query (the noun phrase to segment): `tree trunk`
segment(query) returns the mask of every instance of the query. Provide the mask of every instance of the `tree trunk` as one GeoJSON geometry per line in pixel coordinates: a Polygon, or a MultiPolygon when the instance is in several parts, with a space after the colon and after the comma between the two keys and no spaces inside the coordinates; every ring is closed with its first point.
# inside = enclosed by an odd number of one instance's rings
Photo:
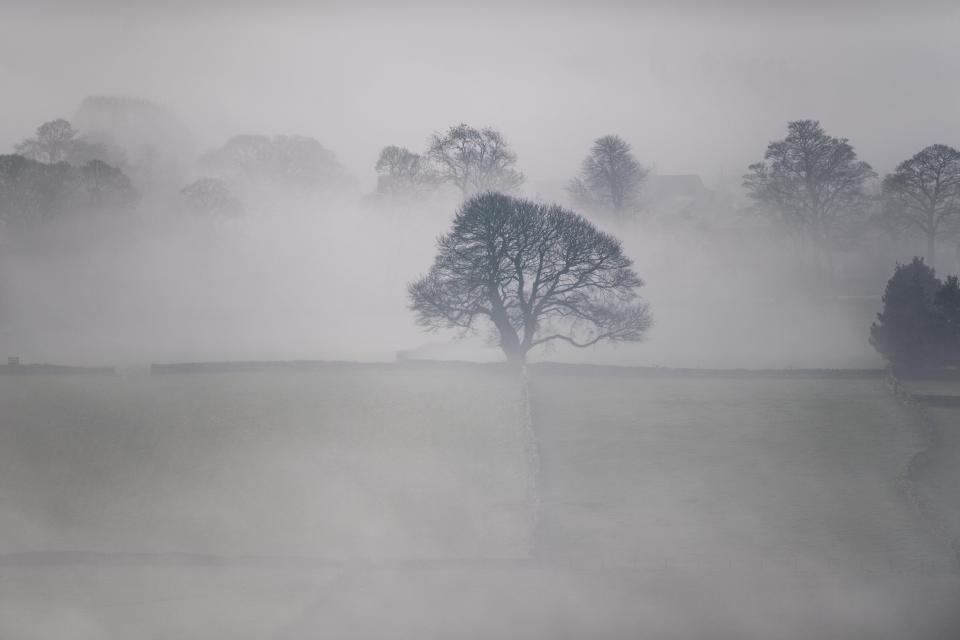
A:
{"type": "Polygon", "coordinates": [[[513,369],[521,370],[525,365],[525,353],[518,347],[515,348],[507,346],[502,339],[500,345],[506,357],[508,363],[513,369]]]}
{"type": "Polygon", "coordinates": [[[498,331],[500,338],[499,344],[505,355],[508,363],[513,367],[518,369],[522,368],[525,362],[525,357],[526,351],[521,344],[518,334],[511,324],[502,303],[497,300],[492,300],[494,309],[491,318],[498,331]]]}
{"type": "Polygon", "coordinates": [[[828,293],[831,297],[839,293],[837,285],[837,276],[834,258],[834,252],[829,246],[824,249],[826,257],[827,263],[826,281],[825,284],[828,293]]]}
{"type": "Polygon", "coordinates": [[[927,233],[927,247],[926,256],[927,264],[930,268],[934,268],[935,250],[935,242],[936,238],[934,233],[927,233]]]}

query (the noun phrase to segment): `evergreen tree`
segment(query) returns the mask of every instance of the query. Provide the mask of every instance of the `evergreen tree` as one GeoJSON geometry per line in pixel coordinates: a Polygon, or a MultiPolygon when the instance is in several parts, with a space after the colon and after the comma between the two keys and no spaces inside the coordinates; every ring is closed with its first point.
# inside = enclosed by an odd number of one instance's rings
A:
{"type": "Polygon", "coordinates": [[[896,370],[916,370],[929,365],[939,358],[938,337],[940,323],[934,302],[941,285],[933,269],[926,265],[922,258],[915,257],[911,263],[905,265],[897,264],[892,278],[888,281],[883,299],[883,311],[877,315],[877,321],[871,326],[870,342],[891,364],[896,370]]]}

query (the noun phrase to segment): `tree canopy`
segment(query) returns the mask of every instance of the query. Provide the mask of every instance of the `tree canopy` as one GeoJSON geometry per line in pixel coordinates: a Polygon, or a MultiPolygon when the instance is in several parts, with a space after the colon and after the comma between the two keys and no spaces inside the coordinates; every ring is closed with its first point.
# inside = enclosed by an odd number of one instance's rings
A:
{"type": "Polygon", "coordinates": [[[414,199],[424,195],[435,188],[442,180],[441,176],[436,172],[427,158],[404,147],[390,145],[382,149],[375,166],[378,175],[376,190],[377,195],[395,202],[414,199]]]}
{"type": "Polygon", "coordinates": [[[47,164],[55,164],[61,162],[67,162],[73,164],[83,164],[93,159],[105,157],[105,150],[101,147],[91,143],[80,136],[77,130],[66,119],[57,119],[41,124],[37,129],[34,137],[26,139],[14,146],[16,153],[26,158],[47,164]]]}
{"type": "Polygon", "coordinates": [[[297,135],[239,135],[232,138],[221,147],[206,154],[201,160],[201,165],[207,170],[228,181],[252,180],[311,188],[335,186],[341,186],[349,180],[348,174],[333,153],[313,138],[297,135]]]}
{"type": "Polygon", "coordinates": [[[184,187],[180,192],[187,209],[191,212],[197,214],[230,217],[238,215],[243,212],[244,207],[241,200],[234,195],[225,181],[217,178],[201,178],[184,187]]]}
{"type": "Polygon", "coordinates": [[[898,165],[893,173],[886,176],[883,181],[883,191],[887,218],[895,228],[919,231],[927,241],[926,261],[933,266],[937,239],[956,233],[956,222],[960,214],[960,151],[942,144],[933,144],[898,165]]]}
{"type": "Polygon", "coordinates": [[[451,231],[438,240],[438,253],[428,274],[409,285],[410,303],[420,325],[430,329],[451,328],[467,332],[480,328],[484,323],[493,328],[496,339],[510,363],[521,365],[532,348],[555,341],[585,348],[601,341],[640,341],[651,324],[647,305],[636,292],[643,284],[616,238],[599,230],[579,215],[561,207],[542,204],[497,193],[485,193],[470,198],[456,214],[451,231]]]}
{"type": "Polygon", "coordinates": [[[138,195],[129,178],[119,169],[99,160],[92,160],[77,169],[87,208],[100,211],[118,211],[130,208],[136,202],[138,195]]]}
{"type": "Polygon", "coordinates": [[[474,194],[489,191],[511,192],[518,188],[526,179],[515,167],[517,156],[510,148],[501,133],[491,128],[478,129],[462,123],[441,134],[436,132],[432,137],[427,155],[435,163],[442,178],[460,190],[464,198],[474,194]]]}
{"type": "Polygon", "coordinates": [[[131,209],[137,201],[138,196],[129,179],[123,172],[98,160],[93,160],[77,168],[65,162],[47,164],[16,155],[2,155],[0,159],[0,219],[13,228],[24,228],[50,222],[76,212],[117,212],[131,209]]]}
{"type": "Polygon", "coordinates": [[[860,160],[847,139],[829,136],[816,120],[800,120],[789,123],[786,139],[769,143],[762,163],[751,164],[742,184],[763,213],[771,214],[804,246],[811,244],[817,253],[825,252],[829,261],[833,249],[840,245],[866,211],[869,201],[864,192],[865,181],[876,176],[870,165],[860,160]]]}

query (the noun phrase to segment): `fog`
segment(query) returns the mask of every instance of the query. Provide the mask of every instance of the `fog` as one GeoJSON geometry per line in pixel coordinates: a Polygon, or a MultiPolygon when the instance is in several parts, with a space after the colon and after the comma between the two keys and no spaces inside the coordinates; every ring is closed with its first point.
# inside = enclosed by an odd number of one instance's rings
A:
{"type": "Polygon", "coordinates": [[[724,3],[395,3],[162,3],[109,1],[88,3],[8,2],[4,11],[1,78],[7,96],[0,145],[8,148],[44,120],[66,115],[88,94],[125,94],[156,100],[178,111],[206,149],[241,131],[300,132],[323,141],[360,179],[372,180],[372,159],[387,142],[420,149],[428,133],[460,121],[496,126],[507,134],[532,182],[565,181],[578,165],[590,141],[605,132],[617,132],[634,143],[639,158],[666,173],[699,173],[710,183],[722,174],[736,179],[790,119],[814,118],[853,141],[861,155],[884,172],[916,148],[953,134],[958,96],[947,81],[959,68],[951,47],[957,8],[948,2],[724,3]]]}
{"type": "Polygon", "coordinates": [[[0,370],[0,637],[17,639],[650,637],[695,638],[946,638],[958,631],[960,528],[955,351],[944,347],[937,383],[907,378],[871,331],[895,266],[924,255],[939,278],[960,271],[960,186],[934,237],[897,219],[888,174],[929,144],[958,145],[955,34],[960,8],[948,2],[275,2],[21,1],[0,2],[0,331],[0,370]],[[869,164],[840,207],[809,224],[808,211],[756,188],[755,162],[805,120],[820,121],[826,140],[869,164]],[[526,246],[508,231],[541,229],[539,252],[517,257],[519,303],[483,273],[464,277],[485,292],[477,308],[451,273],[469,262],[469,216],[490,216],[489,203],[508,202],[504,247],[526,246]],[[437,149],[462,124],[474,140],[504,145],[497,170],[460,185],[437,149]],[[589,162],[604,139],[624,150],[631,187],[604,200],[589,190],[589,162]],[[551,293],[578,267],[588,275],[542,317],[524,322],[537,290],[522,277],[558,271],[551,293]],[[39,127],[63,118],[75,129],[59,147],[45,148],[39,127]],[[579,243],[595,243],[585,265],[570,262],[579,243]],[[497,324],[497,301],[516,342],[497,324]],[[383,162],[392,144],[402,162],[383,162]]]}
{"type": "MultiPolygon", "coordinates": [[[[386,143],[422,150],[430,134],[460,121],[499,128],[516,151],[528,195],[564,202],[566,185],[595,136],[614,131],[632,144],[638,160],[658,174],[699,174],[708,188],[739,192],[739,177],[792,118],[819,118],[832,134],[845,136],[881,175],[922,145],[954,136],[957,95],[946,81],[958,71],[949,32],[956,9],[948,5],[736,3],[549,5],[391,4],[212,3],[205,5],[101,2],[84,9],[55,3],[12,3],[4,9],[0,78],[8,96],[0,129],[0,147],[10,148],[46,119],[73,117],[87,95],[124,95],[147,99],[172,111],[193,139],[181,149],[188,177],[197,155],[240,133],[296,133],[317,138],[357,179],[358,196],[373,189],[375,156],[386,143]]],[[[246,224],[276,226],[271,232],[231,227],[190,259],[191,249],[141,229],[125,256],[92,248],[103,271],[127,273],[123,284],[108,276],[95,303],[102,315],[114,304],[124,306],[96,325],[131,319],[127,297],[147,293],[132,273],[149,271],[153,318],[182,313],[188,331],[207,334],[215,314],[254,316],[231,347],[222,334],[208,356],[238,356],[253,342],[280,356],[291,350],[279,336],[272,346],[267,335],[282,322],[284,337],[297,336],[305,356],[345,358],[344,340],[326,331],[298,330],[290,324],[323,324],[317,306],[332,315],[358,300],[331,300],[322,289],[305,289],[330,255],[330,237],[354,234],[338,248],[362,246],[409,281],[430,264],[425,238],[442,232],[442,210],[429,225],[422,213],[398,230],[405,246],[386,256],[376,248],[378,238],[394,240],[346,199],[338,207],[285,226],[276,206],[264,205],[261,217],[246,224]],[[211,267],[203,306],[180,299],[190,272],[211,267]],[[230,270],[229,282],[219,281],[216,268],[213,261],[230,270]],[[308,245],[290,251],[290,241],[308,245]]],[[[646,228],[631,254],[648,286],[648,298],[666,314],[645,351],[631,350],[631,364],[770,366],[761,356],[732,351],[713,357],[698,343],[699,360],[681,355],[694,335],[675,335],[665,298],[701,278],[664,270],[664,255],[696,274],[697,247],[711,244],[711,238],[655,237],[646,228]]],[[[30,346],[38,358],[66,357],[78,363],[202,355],[185,352],[201,338],[172,339],[180,331],[166,322],[165,336],[121,340],[133,324],[110,329],[113,350],[87,335],[88,350],[30,346]]],[[[369,349],[362,336],[349,335],[359,358],[390,359],[394,350],[417,346],[396,296],[403,277],[383,287],[373,282],[383,270],[353,261],[341,278],[357,277],[350,290],[378,315],[398,311],[387,325],[394,341],[369,349]]],[[[68,296],[46,286],[58,323],[81,317],[83,306],[57,308],[68,296]]],[[[851,366],[866,366],[871,350],[861,341],[862,352],[845,350],[851,366]]],[[[786,366],[818,366],[803,355],[784,353],[786,366]]],[[[163,206],[141,205],[141,215],[164,218],[163,206]]],[[[13,311],[35,327],[27,299],[13,311]]],[[[723,279],[734,299],[742,274],[723,279]]],[[[817,351],[832,358],[836,342],[817,351]]],[[[879,285],[855,294],[879,295],[879,285]]],[[[910,248],[890,257],[908,259],[910,248]]],[[[685,303],[703,296],[690,290],[685,303]]],[[[66,290],[81,290],[57,277],[66,290]]],[[[772,337],[769,348],[784,352],[772,337]]]]}

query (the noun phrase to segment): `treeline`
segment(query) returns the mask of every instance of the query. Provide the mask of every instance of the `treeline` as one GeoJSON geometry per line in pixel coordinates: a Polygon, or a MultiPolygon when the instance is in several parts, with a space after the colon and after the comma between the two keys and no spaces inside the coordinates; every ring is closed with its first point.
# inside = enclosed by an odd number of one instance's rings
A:
{"type": "MultiPolygon", "coordinates": [[[[799,267],[823,284],[831,282],[837,273],[836,255],[875,246],[880,235],[896,241],[918,236],[924,241],[927,264],[934,264],[937,244],[960,240],[960,152],[945,144],[931,144],[898,164],[893,171],[881,178],[870,164],[860,159],[849,139],[829,135],[816,120],[800,120],[788,123],[786,137],[769,143],[760,162],[750,165],[742,180],[746,206],[737,207],[740,213],[751,214],[769,222],[776,235],[792,244],[799,267]]],[[[402,147],[386,146],[375,164],[379,176],[375,197],[393,204],[416,201],[448,184],[454,186],[462,197],[490,189],[509,193],[518,190],[526,178],[516,167],[517,158],[499,132],[460,124],[430,138],[426,150],[418,153],[402,147]]],[[[637,160],[629,143],[616,134],[598,137],[582,161],[579,172],[567,182],[566,191],[570,205],[596,219],[623,222],[643,220],[644,209],[652,202],[646,193],[651,171],[637,160]]]]}
{"type": "Polygon", "coordinates": [[[81,165],[72,165],[64,161],[48,164],[18,155],[0,155],[0,207],[4,222],[14,228],[23,228],[72,215],[79,215],[97,212],[113,212],[129,210],[137,203],[138,195],[130,180],[122,171],[99,160],[90,160],[81,165]]]}
{"type": "MultiPolygon", "coordinates": [[[[401,209],[420,206],[438,193],[455,202],[485,191],[517,193],[528,180],[519,167],[519,157],[499,130],[460,123],[428,136],[424,150],[417,151],[394,145],[384,146],[373,164],[377,177],[375,189],[366,197],[333,153],[312,137],[296,135],[237,135],[218,148],[200,154],[192,151],[189,135],[169,111],[150,102],[128,98],[96,97],[86,100],[77,115],[77,128],[63,118],[42,124],[33,135],[14,147],[15,154],[0,157],[0,218],[9,228],[49,222],[75,211],[96,209],[122,210],[135,208],[139,193],[161,191],[185,211],[201,215],[234,216],[243,212],[252,193],[272,188],[359,198],[374,206],[401,209]]],[[[835,273],[835,255],[863,247],[874,236],[923,238],[927,264],[933,264],[938,243],[960,239],[960,151],[941,143],[925,147],[881,178],[846,138],[830,136],[816,120],[788,122],[786,137],[769,143],[760,162],[750,165],[742,181],[746,206],[738,208],[769,221],[777,236],[792,243],[800,265],[828,277],[835,273]]],[[[567,200],[574,208],[599,221],[638,222],[649,205],[650,169],[640,163],[627,140],[612,134],[597,138],[566,185],[567,200]]]]}
{"type": "Polygon", "coordinates": [[[14,154],[0,155],[0,221],[7,230],[15,232],[90,212],[131,213],[145,197],[185,212],[213,216],[236,216],[245,210],[245,198],[261,189],[296,189],[315,192],[348,191],[354,180],[331,152],[315,139],[296,135],[237,135],[216,149],[197,155],[192,147],[192,137],[173,114],[159,105],[133,98],[100,96],[86,99],[77,114],[78,126],[62,118],[41,124],[33,135],[14,146],[14,154]]]}
{"type": "MultiPolygon", "coordinates": [[[[526,177],[517,167],[517,156],[500,132],[491,128],[477,128],[461,122],[442,133],[431,134],[425,151],[417,153],[407,148],[391,145],[383,148],[375,165],[378,178],[373,200],[393,205],[401,205],[418,201],[443,188],[454,188],[462,200],[482,192],[494,191],[509,194],[517,193],[526,181],[526,177]]],[[[638,215],[642,209],[641,190],[649,171],[636,159],[629,144],[617,135],[606,135],[597,139],[582,163],[580,171],[567,185],[566,191],[573,204],[582,210],[620,220],[627,220],[638,215]]]]}
{"type": "Polygon", "coordinates": [[[849,140],[828,135],[817,121],[803,120],[789,123],[786,139],[769,143],[763,161],[750,166],[743,185],[759,213],[769,216],[793,241],[800,255],[810,255],[815,267],[832,271],[835,253],[854,246],[871,232],[879,230],[890,234],[915,233],[926,239],[926,260],[932,265],[938,240],[956,239],[960,230],[960,151],[942,144],[929,145],[902,162],[873,189],[872,184],[878,175],[869,164],[859,159],[849,140]]]}

